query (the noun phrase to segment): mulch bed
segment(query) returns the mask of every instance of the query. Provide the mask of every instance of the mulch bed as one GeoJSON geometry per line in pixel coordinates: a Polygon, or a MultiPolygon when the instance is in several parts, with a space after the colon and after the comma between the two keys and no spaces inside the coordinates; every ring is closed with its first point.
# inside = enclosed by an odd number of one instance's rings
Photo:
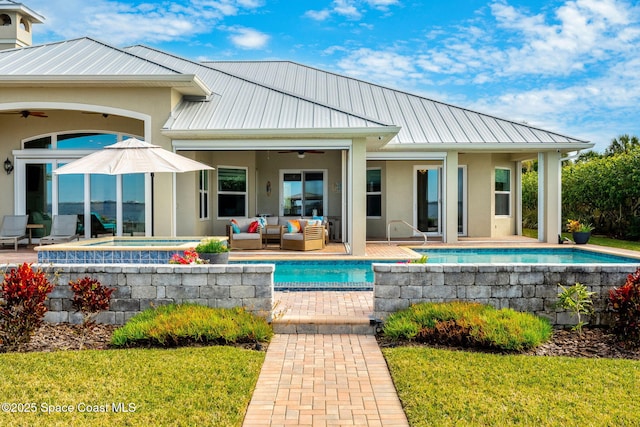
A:
{"type": "MultiPolygon", "coordinates": [[[[640,360],[640,349],[625,349],[616,342],[615,338],[607,329],[597,328],[584,328],[582,334],[562,329],[555,329],[552,340],[526,353],[530,355],[547,356],[561,356],[591,358],[620,358],[636,360],[640,360]]],[[[95,325],[83,336],[81,326],[67,323],[59,324],[43,324],[36,332],[29,343],[20,350],[26,352],[46,352],[64,350],[77,350],[86,349],[100,350],[109,348],[110,337],[117,326],[99,324],[95,325]]],[[[413,343],[394,343],[379,337],[379,342],[382,347],[405,345],[421,345],[413,343]]],[[[245,344],[241,347],[256,349],[255,344],[245,344]]],[[[264,348],[259,349],[265,351],[268,345],[263,344],[264,348]]]]}
{"type": "MultiPolygon", "coordinates": [[[[555,329],[551,341],[523,354],[542,356],[560,356],[590,358],[607,358],[640,360],[640,348],[634,349],[627,349],[620,346],[617,342],[614,335],[610,334],[607,329],[599,328],[583,328],[582,334],[564,329],[555,329]]],[[[416,346],[427,346],[437,348],[451,348],[466,351],[482,351],[494,353],[504,353],[502,352],[472,348],[456,347],[433,344],[423,344],[412,342],[395,342],[378,336],[378,341],[381,347],[394,347],[407,345],[416,346]]]]}

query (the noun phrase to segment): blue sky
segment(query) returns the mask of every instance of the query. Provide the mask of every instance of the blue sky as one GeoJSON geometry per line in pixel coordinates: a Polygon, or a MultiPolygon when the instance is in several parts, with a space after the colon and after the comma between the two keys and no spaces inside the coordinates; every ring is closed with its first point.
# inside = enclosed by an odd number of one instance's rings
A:
{"type": "Polygon", "coordinates": [[[276,0],[209,0],[157,2],[93,0],[22,0],[25,5],[45,16],[45,23],[34,28],[34,44],[90,36],[120,47],[143,44],[196,60],[251,60],[270,59],[289,60],[407,91],[444,102],[555,131],[596,143],[596,150],[603,151],[614,137],[624,133],[640,135],[640,8],[637,1],[617,0],[276,0]]]}

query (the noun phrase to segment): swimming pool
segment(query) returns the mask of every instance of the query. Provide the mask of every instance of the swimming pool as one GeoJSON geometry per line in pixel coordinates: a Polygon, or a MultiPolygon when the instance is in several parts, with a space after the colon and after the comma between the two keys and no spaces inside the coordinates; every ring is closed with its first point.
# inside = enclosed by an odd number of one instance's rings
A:
{"type": "MultiPolygon", "coordinates": [[[[372,267],[372,263],[399,263],[393,260],[332,260],[297,260],[232,261],[235,263],[275,263],[274,282],[275,290],[369,290],[373,288],[374,277],[372,267]]],[[[420,255],[427,255],[429,264],[445,263],[450,264],[512,264],[516,263],[531,264],[640,264],[640,259],[613,255],[574,248],[491,248],[433,249],[412,249],[420,255]]]]}
{"type": "Polygon", "coordinates": [[[263,261],[233,261],[229,263],[246,264],[258,264],[271,263],[275,264],[274,281],[274,287],[276,291],[289,290],[372,290],[374,278],[372,267],[372,263],[395,263],[395,261],[383,260],[310,260],[300,261],[267,260],[263,261]]]}
{"type": "Polygon", "coordinates": [[[428,263],[507,263],[544,264],[612,264],[639,263],[640,259],[609,254],[570,247],[564,248],[460,248],[456,249],[438,248],[431,249],[417,248],[412,249],[417,253],[428,256],[428,263]]]}

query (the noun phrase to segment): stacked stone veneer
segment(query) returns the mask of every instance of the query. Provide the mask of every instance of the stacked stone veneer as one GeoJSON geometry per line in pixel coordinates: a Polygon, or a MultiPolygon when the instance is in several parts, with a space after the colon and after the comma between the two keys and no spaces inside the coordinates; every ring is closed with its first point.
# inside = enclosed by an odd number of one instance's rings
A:
{"type": "Polygon", "coordinates": [[[73,294],[68,285],[70,280],[76,280],[87,276],[100,281],[103,285],[116,288],[112,297],[109,311],[101,312],[96,320],[101,323],[116,324],[123,324],[134,315],[150,307],[173,303],[193,302],[212,307],[245,307],[248,311],[270,318],[273,298],[273,274],[275,266],[271,264],[196,265],[192,266],[170,265],[109,265],[103,264],[87,265],[41,264],[33,266],[41,268],[49,274],[50,278],[56,285],[47,302],[49,310],[46,314],[45,321],[53,323],[64,322],[81,323],[82,319],[81,315],[73,310],[71,303],[73,294]]]}
{"type": "Polygon", "coordinates": [[[634,264],[616,265],[571,264],[533,265],[493,264],[462,265],[452,264],[373,264],[375,280],[374,291],[374,314],[376,318],[383,320],[391,313],[419,302],[444,302],[458,300],[471,301],[489,304],[497,308],[511,308],[515,310],[529,312],[546,317],[555,325],[568,325],[575,324],[575,319],[564,310],[556,308],[557,296],[561,290],[558,285],[569,286],[579,282],[587,286],[590,291],[596,292],[593,298],[595,313],[588,322],[593,325],[605,325],[610,321],[606,311],[609,289],[623,285],[628,274],[635,272],[639,265],[634,264]]]}

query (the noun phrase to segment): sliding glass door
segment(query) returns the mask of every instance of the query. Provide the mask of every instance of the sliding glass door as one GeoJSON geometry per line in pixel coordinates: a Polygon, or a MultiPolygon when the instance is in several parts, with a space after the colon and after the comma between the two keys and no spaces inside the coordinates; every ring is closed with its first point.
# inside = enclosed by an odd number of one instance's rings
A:
{"type": "MultiPolygon", "coordinates": [[[[415,225],[418,230],[434,235],[442,235],[443,220],[442,201],[442,167],[433,165],[415,167],[414,175],[415,197],[415,225]]],[[[462,235],[466,235],[466,223],[467,219],[466,202],[466,167],[462,166],[458,168],[457,209],[457,222],[458,234],[462,235]]]]}
{"type": "Polygon", "coordinates": [[[280,170],[280,215],[285,216],[324,216],[327,209],[326,204],[327,194],[326,171],[322,170],[280,170]]]}

